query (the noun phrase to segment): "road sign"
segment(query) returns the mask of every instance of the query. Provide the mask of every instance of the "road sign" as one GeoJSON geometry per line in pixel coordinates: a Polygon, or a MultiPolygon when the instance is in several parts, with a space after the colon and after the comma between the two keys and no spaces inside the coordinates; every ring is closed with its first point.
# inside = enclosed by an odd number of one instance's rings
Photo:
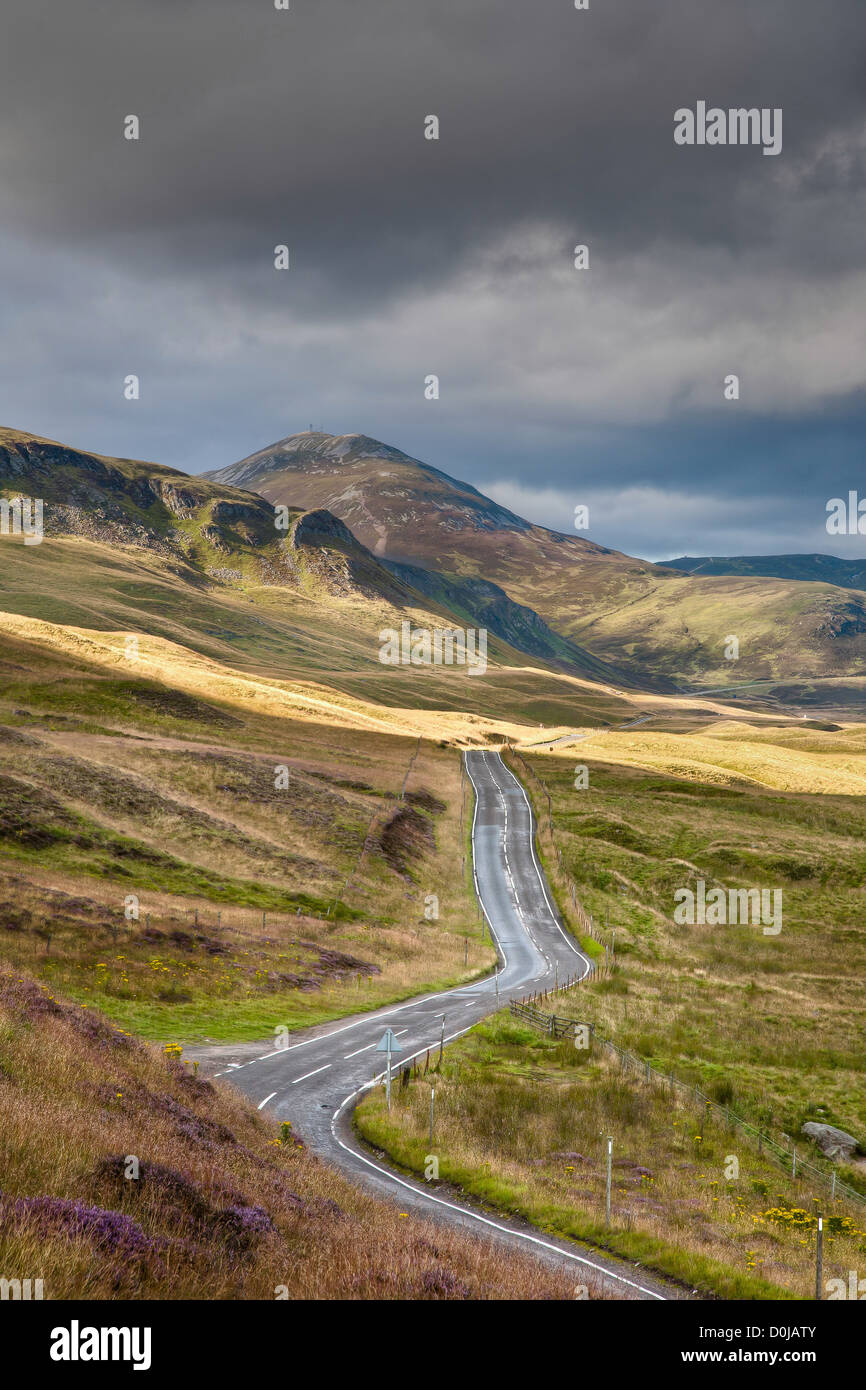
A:
{"type": "Polygon", "coordinates": [[[402,1051],[400,1045],[391,1029],[387,1029],[377,1046],[376,1050],[382,1052],[389,1052],[394,1053],[402,1051]]]}

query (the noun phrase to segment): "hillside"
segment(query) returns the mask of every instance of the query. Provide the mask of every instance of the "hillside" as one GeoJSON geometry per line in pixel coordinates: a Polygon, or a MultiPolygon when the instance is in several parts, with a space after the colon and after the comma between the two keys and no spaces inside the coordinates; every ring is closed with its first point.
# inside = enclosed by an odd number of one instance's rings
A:
{"type": "Polygon", "coordinates": [[[0,969],[0,1085],[4,1114],[0,1151],[0,1264],[6,1276],[41,1278],[45,1300],[238,1299],[470,1299],[569,1298],[572,1282],[537,1261],[402,1213],[395,1204],[366,1195],[310,1153],[291,1129],[259,1114],[224,1083],[214,1084],[196,1076],[177,1054],[150,1048],[107,1022],[96,1010],[71,1004],[18,970],[0,969]]]}
{"type": "Polygon", "coordinates": [[[664,567],[675,569],[684,573],[706,575],[749,575],[827,583],[843,588],[866,590],[866,560],[847,560],[834,556],[815,553],[809,554],[745,556],[733,557],[683,557],[658,563],[664,567]]]}
{"type": "Polygon", "coordinates": [[[682,684],[699,687],[752,680],[824,680],[866,673],[866,594],[829,583],[840,571],[773,574],[769,563],[758,573],[693,575],[628,556],[585,539],[533,525],[446,474],[366,436],[309,432],[289,437],[229,467],[205,475],[213,481],[253,490],[273,501],[304,507],[328,507],[379,556],[404,565],[433,566],[450,580],[480,579],[497,584],[515,601],[530,605],[551,629],[610,665],[627,670],[637,684],[653,679],[670,689],[682,684]],[[727,661],[723,651],[731,634],[741,641],[738,661],[727,661]]]}
{"type": "Polygon", "coordinates": [[[397,450],[363,435],[332,436],[312,431],[291,436],[234,465],[203,475],[222,484],[252,490],[273,501],[302,507],[327,506],[377,555],[406,564],[438,569],[451,575],[479,577],[501,585],[515,596],[519,586],[524,602],[538,578],[551,569],[575,577],[579,566],[599,596],[620,594],[628,574],[638,593],[657,567],[596,544],[582,537],[555,532],[528,522],[483,495],[477,489],[397,450]]]}
{"type": "Polygon", "coordinates": [[[483,626],[502,643],[491,658],[520,663],[522,656],[597,680],[627,683],[629,679],[550,630],[537,614],[489,583],[449,584],[433,572],[385,567],[337,516],[322,508],[289,507],[280,516],[263,497],[153,464],[91,455],[23,432],[0,430],[0,497],[26,496],[43,499],[46,545],[24,545],[19,536],[0,537],[0,608],[43,619],[88,627],[118,628],[124,624],[192,645],[213,656],[235,660],[239,650],[252,659],[295,663],[302,645],[315,669],[318,649],[334,615],[348,605],[370,613],[357,624],[354,669],[378,663],[378,632],[409,617],[417,626],[483,626]],[[312,603],[322,605],[328,616],[307,630],[312,603]],[[302,633],[281,631],[286,617],[301,624],[302,633]]]}

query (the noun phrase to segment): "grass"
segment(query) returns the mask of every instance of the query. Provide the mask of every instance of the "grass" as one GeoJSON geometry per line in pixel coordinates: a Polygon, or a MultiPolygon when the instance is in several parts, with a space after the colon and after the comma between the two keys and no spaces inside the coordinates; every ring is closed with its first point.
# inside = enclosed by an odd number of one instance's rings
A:
{"type": "Polygon", "coordinates": [[[162,1040],[251,1040],[473,979],[493,965],[494,951],[481,938],[466,856],[467,823],[458,752],[446,741],[294,717],[278,702],[231,706],[215,679],[203,694],[135,673],[114,674],[64,650],[14,643],[4,649],[7,666],[17,668],[0,704],[0,949],[9,963],[34,972],[68,997],[97,1005],[123,1026],[162,1040]]]}
{"type": "Polygon", "coordinates": [[[260,1115],[227,1086],[201,1080],[172,1047],[162,1052],[109,1025],[96,1011],[68,1004],[23,973],[0,971],[0,1088],[4,1117],[0,1140],[0,1265],[6,1278],[43,1279],[45,1299],[502,1299],[570,1298],[573,1282],[529,1258],[419,1219],[363,1193],[310,1154],[292,1130],[260,1115]]]}
{"type": "MultiPolygon", "coordinates": [[[[745,1152],[733,1135],[713,1128],[664,1093],[624,1076],[605,1059],[574,1048],[571,1038],[555,1042],[500,1013],[448,1048],[436,1085],[434,1139],[429,1136],[429,1085],[422,1077],[394,1090],[390,1118],[380,1088],[364,1097],[355,1115],[360,1135],[407,1169],[429,1175],[431,1157],[438,1161],[438,1180],[504,1213],[524,1216],[544,1231],[576,1239],[639,1263],[708,1296],[730,1299],[810,1298],[814,1287],[815,1207],[803,1191],[757,1154],[745,1152]],[[605,1220],[605,1137],[614,1135],[611,1226],[605,1220]]],[[[841,1210],[828,1221],[825,1243],[825,1278],[843,1277],[866,1253],[866,1231],[841,1210]]]]}
{"type": "MultiPolygon", "coordinates": [[[[571,757],[529,755],[552,795],[555,834],[565,868],[596,923],[616,928],[616,977],[588,985],[567,1004],[617,1042],[711,1094],[723,1086],[735,1111],[771,1130],[798,1138],[805,1120],[827,1121],[866,1139],[866,937],[862,925],[866,802],[855,790],[864,776],[866,741],[862,725],[840,730],[752,729],[748,740],[729,726],[720,726],[715,736],[681,736],[670,774],[670,737],[641,736],[646,748],[637,751],[630,735],[613,735],[579,745],[571,757]],[[703,879],[708,886],[782,888],[783,924],[779,936],[766,936],[755,926],[679,926],[673,921],[674,893],[703,879]],[[573,758],[590,766],[589,789],[574,790],[573,758]],[[621,756],[647,759],[652,769],[615,763],[621,756]],[[805,790],[811,775],[818,791],[805,790]]],[[[863,1171],[855,1164],[843,1176],[866,1191],[863,1171]]]]}

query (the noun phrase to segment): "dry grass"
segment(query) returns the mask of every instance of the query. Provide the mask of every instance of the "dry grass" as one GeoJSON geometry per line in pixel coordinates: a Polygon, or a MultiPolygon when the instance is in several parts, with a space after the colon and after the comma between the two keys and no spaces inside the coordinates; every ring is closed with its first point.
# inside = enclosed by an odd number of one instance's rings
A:
{"type": "Polygon", "coordinates": [[[139,675],[113,676],[64,652],[24,646],[12,652],[23,657],[0,705],[0,832],[0,946],[9,962],[35,971],[65,994],[97,1004],[125,1026],[157,1039],[252,1039],[472,978],[491,967],[494,952],[481,939],[467,856],[468,807],[464,807],[458,752],[450,744],[291,717],[266,708],[234,709],[223,702],[139,675]],[[131,898],[137,919],[123,915],[131,898]]]}
{"type": "MultiPolygon", "coordinates": [[[[866,799],[850,792],[851,768],[862,764],[863,730],[861,726],[838,731],[752,730],[751,742],[791,769],[789,781],[803,777],[806,759],[817,762],[820,783],[834,764],[841,790],[811,792],[768,789],[735,776],[740,733],[722,728],[717,739],[700,738],[705,758],[711,742],[718,745],[717,780],[700,781],[614,764],[587,750],[576,755],[591,768],[589,790],[574,789],[572,759],[535,755],[530,759],[552,792],[555,831],[565,867],[596,922],[617,927],[617,978],[588,986],[573,1005],[609,1037],[712,1094],[723,1087],[734,1109],[776,1133],[798,1136],[805,1120],[826,1120],[866,1140],[866,984],[866,934],[862,928],[866,799]],[[758,925],[690,926],[673,923],[674,893],[702,878],[709,886],[781,888],[783,899],[782,931],[766,937],[758,925]]],[[[851,1171],[851,1181],[862,1186],[862,1174],[851,1171]]],[[[684,737],[684,756],[696,740],[684,737]]]]}
{"type": "Polygon", "coordinates": [[[5,1278],[43,1278],[45,1298],[274,1299],[282,1288],[291,1299],[569,1298],[574,1284],[534,1261],[417,1219],[361,1193],[227,1088],[199,1080],[180,1062],[117,1032],[94,1012],[57,1002],[42,986],[5,972],[0,975],[0,1087],[4,1116],[0,1145],[0,1268],[5,1278]],[[130,1156],[139,1160],[139,1178],[128,1178],[130,1156]]]}
{"type": "MultiPolygon", "coordinates": [[[[364,1099],[356,1117],[360,1132],[406,1166],[423,1173],[432,1153],[438,1158],[440,1180],[453,1183],[504,1211],[522,1213],[541,1227],[620,1253],[696,1288],[728,1298],[810,1297],[814,1286],[814,1206],[808,1192],[743,1145],[735,1135],[710,1123],[662,1090],[622,1075],[606,1058],[575,1049],[571,1039],[555,1043],[500,1014],[448,1049],[442,1075],[436,1077],[436,1115],[433,1145],[429,1138],[429,1087],[422,1079],[395,1091],[390,1121],[379,1090],[364,1099]],[[605,1135],[615,1136],[611,1227],[605,1224],[605,1135]]],[[[825,1278],[844,1277],[866,1254],[866,1230],[839,1207],[825,1239],[825,1278]]]]}
{"type": "Polygon", "coordinates": [[[785,791],[819,794],[863,796],[866,792],[866,724],[850,725],[837,732],[823,733],[793,725],[784,730],[764,728],[739,721],[723,720],[700,732],[687,735],[638,729],[631,732],[595,731],[568,750],[558,749],[558,757],[571,756],[577,762],[600,758],[619,765],[645,767],[707,784],[735,786],[744,783],[785,791]]]}

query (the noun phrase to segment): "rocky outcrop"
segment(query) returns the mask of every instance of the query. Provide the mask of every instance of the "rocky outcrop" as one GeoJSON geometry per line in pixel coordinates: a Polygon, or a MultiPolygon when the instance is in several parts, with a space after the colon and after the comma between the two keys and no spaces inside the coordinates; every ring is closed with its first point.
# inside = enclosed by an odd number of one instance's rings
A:
{"type": "Polygon", "coordinates": [[[848,1162],[860,1148],[858,1140],[846,1132],[828,1124],[808,1122],[802,1126],[802,1133],[812,1140],[827,1158],[848,1162]]]}

